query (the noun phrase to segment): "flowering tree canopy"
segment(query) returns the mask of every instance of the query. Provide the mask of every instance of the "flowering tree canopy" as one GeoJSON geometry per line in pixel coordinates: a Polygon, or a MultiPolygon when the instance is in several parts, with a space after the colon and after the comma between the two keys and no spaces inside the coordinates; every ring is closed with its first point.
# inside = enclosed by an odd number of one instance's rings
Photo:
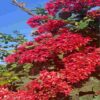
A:
{"type": "MultiPolygon", "coordinates": [[[[21,86],[25,88],[22,90],[17,90],[17,92],[12,91],[10,86],[8,86],[10,89],[7,89],[3,87],[1,87],[0,94],[0,100],[22,100],[20,99],[27,100],[66,100],[70,100],[71,93],[77,88],[80,88],[84,82],[90,82],[91,78],[95,79],[95,78],[99,77],[100,79],[99,73],[100,75],[100,62],[99,33],[99,28],[100,6],[100,1],[98,0],[51,0],[46,4],[44,12],[44,14],[40,13],[37,15],[33,15],[29,20],[28,18],[27,24],[34,29],[33,35],[35,35],[34,41],[30,41],[18,46],[15,52],[7,57],[6,56],[5,60],[10,66],[14,64],[17,66],[13,68],[13,72],[17,73],[20,81],[20,77],[22,80],[22,77],[20,71],[25,71],[26,68],[27,75],[25,76],[30,76],[31,78],[29,83],[29,81],[23,86],[21,86]]],[[[74,92],[74,98],[75,98],[80,95],[80,91],[78,91],[76,95],[74,92]]],[[[94,91],[96,92],[92,91],[96,97],[96,94],[99,90],[94,91]]],[[[90,100],[94,100],[93,98],[90,100]]]]}

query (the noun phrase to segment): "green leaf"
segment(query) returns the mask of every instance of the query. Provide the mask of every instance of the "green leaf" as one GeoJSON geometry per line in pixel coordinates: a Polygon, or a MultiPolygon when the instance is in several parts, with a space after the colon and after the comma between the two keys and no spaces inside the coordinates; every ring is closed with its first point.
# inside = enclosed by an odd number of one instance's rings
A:
{"type": "Polygon", "coordinates": [[[78,26],[78,29],[83,29],[87,27],[89,23],[86,21],[85,22],[81,21],[78,26]]]}
{"type": "Polygon", "coordinates": [[[93,100],[100,100],[100,95],[96,96],[95,96],[93,100]]]}
{"type": "Polygon", "coordinates": [[[2,80],[4,81],[0,81],[0,85],[2,86],[3,85],[8,84],[8,81],[6,80],[2,80]]]}
{"type": "Polygon", "coordinates": [[[31,67],[32,67],[32,64],[28,63],[23,66],[25,72],[29,72],[31,67]]]}
{"type": "Polygon", "coordinates": [[[93,95],[87,95],[79,97],[79,100],[93,100],[93,95]]]}
{"type": "Polygon", "coordinates": [[[94,21],[88,18],[85,18],[79,22],[75,22],[78,23],[76,25],[77,29],[81,30],[80,29],[82,30],[88,27],[90,21],[94,21]]]}
{"type": "Polygon", "coordinates": [[[11,79],[13,81],[18,80],[20,79],[16,76],[13,76],[11,79]]]}
{"type": "Polygon", "coordinates": [[[13,74],[9,72],[8,72],[4,72],[2,75],[5,77],[9,77],[13,74]]]}
{"type": "Polygon", "coordinates": [[[100,90],[100,80],[97,79],[93,77],[91,77],[82,87],[81,89],[80,87],[80,91],[84,92],[93,91],[95,92],[96,91],[100,90]]]}

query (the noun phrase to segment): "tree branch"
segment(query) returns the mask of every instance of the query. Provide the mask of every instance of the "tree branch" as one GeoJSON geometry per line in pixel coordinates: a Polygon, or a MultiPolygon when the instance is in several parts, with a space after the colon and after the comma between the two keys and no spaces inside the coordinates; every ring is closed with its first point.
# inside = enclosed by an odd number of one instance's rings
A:
{"type": "Polygon", "coordinates": [[[30,9],[26,8],[25,7],[25,3],[19,2],[16,0],[12,0],[12,3],[16,6],[17,6],[25,12],[29,14],[29,15],[33,15],[32,11],[30,9]]]}

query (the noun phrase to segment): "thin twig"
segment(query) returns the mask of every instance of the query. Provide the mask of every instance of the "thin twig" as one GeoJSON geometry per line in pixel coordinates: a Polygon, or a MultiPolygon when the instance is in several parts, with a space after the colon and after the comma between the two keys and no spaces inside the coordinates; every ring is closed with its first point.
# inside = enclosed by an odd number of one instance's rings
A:
{"type": "Polygon", "coordinates": [[[16,6],[17,6],[25,12],[32,16],[33,14],[31,10],[25,7],[25,3],[18,2],[17,0],[12,0],[12,3],[16,6]]]}

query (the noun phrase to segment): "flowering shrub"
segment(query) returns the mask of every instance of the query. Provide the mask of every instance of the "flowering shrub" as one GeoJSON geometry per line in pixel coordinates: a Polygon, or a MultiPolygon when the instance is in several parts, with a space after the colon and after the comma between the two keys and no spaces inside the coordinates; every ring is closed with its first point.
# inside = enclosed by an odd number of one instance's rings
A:
{"type": "Polygon", "coordinates": [[[51,1],[47,3],[46,6],[46,10],[47,10],[49,14],[53,15],[57,13],[57,12],[61,10],[65,12],[65,11],[68,12],[74,12],[72,11],[76,12],[80,12],[84,10],[88,10],[88,8],[91,8],[95,6],[100,6],[100,1],[98,0],[93,1],[95,0],[49,0],[51,1]]]}
{"type": "MultiPolygon", "coordinates": [[[[19,46],[18,47],[14,53],[5,58],[5,60],[8,64],[13,65],[11,64],[16,64],[17,67],[13,67],[16,68],[12,71],[18,74],[22,70],[26,71],[26,76],[33,76],[30,83],[28,80],[28,82],[24,87],[25,90],[18,90],[18,92],[15,92],[7,89],[1,88],[1,95],[0,93],[1,100],[19,100],[23,98],[23,100],[28,100],[26,99],[33,100],[66,100],[70,96],[72,91],[76,88],[76,84],[79,85],[83,82],[86,81],[90,81],[88,80],[92,77],[98,77],[100,66],[100,48],[98,47],[98,43],[99,43],[97,34],[99,33],[98,28],[97,30],[98,20],[99,15],[100,17],[99,11],[95,10],[96,14],[94,14],[94,12],[88,10],[92,9],[92,8],[100,5],[99,0],[50,0],[46,5],[46,10],[48,13],[43,15],[41,14],[32,16],[27,22],[32,28],[36,28],[36,30],[33,34],[37,35],[34,40],[23,44],[19,46]],[[32,65],[24,66],[27,64],[31,64],[32,65]],[[91,24],[92,22],[94,25],[93,27],[91,24]]],[[[19,78],[21,78],[21,81],[23,76],[19,75],[19,78]]],[[[77,92],[80,94],[80,91],[77,92]]],[[[75,93],[74,96],[75,98],[75,93]]]]}
{"type": "Polygon", "coordinates": [[[43,40],[44,42],[39,43],[37,46],[34,46],[36,47],[30,50],[25,50],[24,52],[22,47],[20,47],[21,50],[22,48],[21,52],[19,52],[19,47],[18,50],[15,54],[9,55],[5,60],[7,61],[5,62],[12,63],[12,60],[16,60],[14,62],[17,60],[18,62],[23,64],[24,63],[40,62],[45,62],[51,58],[52,60],[54,55],[52,54],[66,53],[68,51],[70,52],[77,48],[87,44],[89,40],[90,41],[92,39],[88,38],[81,37],[81,35],[68,33],[62,33],[61,35],[56,38],[54,38],[52,37],[45,41],[44,40],[43,38],[43,40]],[[19,57],[20,55],[20,59],[19,57]]]}

